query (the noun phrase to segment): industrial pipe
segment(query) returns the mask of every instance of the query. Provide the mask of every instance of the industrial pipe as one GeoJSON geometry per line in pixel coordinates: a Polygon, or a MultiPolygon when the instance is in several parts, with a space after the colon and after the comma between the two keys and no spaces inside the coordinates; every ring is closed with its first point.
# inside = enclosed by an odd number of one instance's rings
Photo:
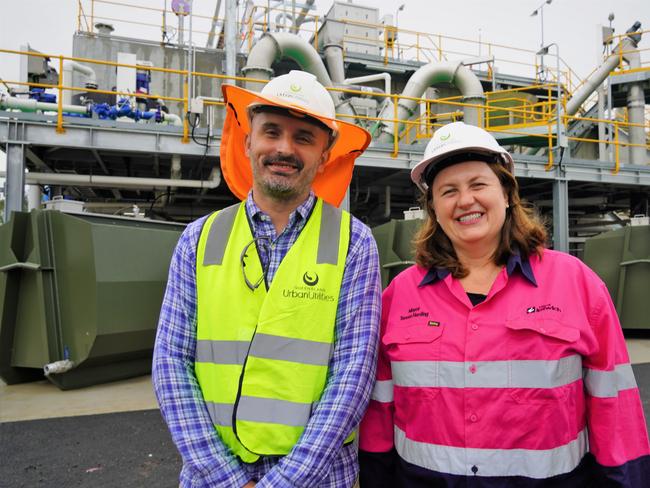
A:
{"type": "Polygon", "coordinates": [[[226,75],[230,77],[236,76],[237,72],[237,0],[226,0],[225,7],[224,38],[226,61],[226,75]]]}
{"type": "Polygon", "coordinates": [[[627,35],[616,47],[600,66],[573,95],[567,102],[566,107],[566,115],[575,115],[584,101],[598,88],[611,72],[618,66],[621,55],[628,63],[630,58],[634,52],[638,53],[636,49],[638,42],[637,36],[627,35]]]}
{"type": "Polygon", "coordinates": [[[297,34],[302,24],[306,22],[305,18],[307,14],[315,2],[315,0],[306,0],[303,5],[302,9],[296,18],[294,22],[294,26],[292,28],[292,33],[297,34]]]}
{"type": "MultiPolygon", "coordinates": [[[[631,83],[628,88],[627,99],[628,119],[629,141],[631,145],[629,147],[629,161],[633,164],[645,164],[649,162],[646,159],[647,152],[645,147],[646,141],[646,136],[644,128],[645,118],[645,100],[643,86],[641,83],[631,83]]],[[[623,55],[627,57],[628,64],[631,69],[641,68],[641,57],[639,51],[636,49],[623,55]]]]}
{"type": "Polygon", "coordinates": [[[179,115],[168,113],[163,112],[162,114],[163,120],[174,126],[182,126],[183,124],[182,120],[179,115]]]}
{"type": "Polygon", "coordinates": [[[344,83],[345,75],[343,51],[343,47],[339,44],[329,44],[324,47],[324,53],[326,62],[331,78],[334,83],[344,83]]]}
{"type": "MultiPolygon", "coordinates": [[[[6,94],[0,94],[0,109],[13,109],[28,112],[35,112],[39,111],[48,112],[58,112],[59,107],[57,103],[40,102],[34,99],[28,99],[15,97],[11,97],[6,94]]],[[[108,109],[112,108],[105,104],[98,104],[90,106],[80,105],[62,104],[62,112],[65,114],[77,114],[85,116],[90,116],[91,109],[102,107],[108,109]]],[[[175,114],[161,112],[162,121],[167,121],[170,125],[179,126],[183,125],[181,118],[175,114]]],[[[146,119],[153,118],[157,115],[157,111],[149,111],[147,112],[138,112],[140,118],[146,119]]],[[[129,106],[128,110],[124,110],[124,113],[117,111],[116,117],[132,115],[133,111],[129,106]]]]}
{"type": "MultiPolygon", "coordinates": [[[[29,112],[43,111],[52,112],[57,112],[59,107],[57,103],[39,102],[34,99],[28,99],[12,97],[6,94],[0,94],[0,109],[14,109],[29,112]]],[[[62,112],[71,113],[86,115],[88,114],[88,107],[79,105],[63,104],[62,107],[62,112]]]]}
{"type": "MultiPolygon", "coordinates": [[[[65,174],[57,173],[39,173],[33,172],[25,173],[25,184],[40,184],[81,186],[92,187],[125,188],[156,189],[166,189],[170,187],[183,188],[212,189],[217,188],[221,182],[221,171],[211,172],[212,179],[208,180],[187,180],[152,178],[125,177],[98,175],[65,174]]],[[[0,177],[4,177],[5,173],[0,171],[0,177]]]]}
{"type": "MultiPolygon", "coordinates": [[[[86,82],[85,84],[86,88],[98,88],[95,71],[91,68],[76,61],[66,59],[63,62],[63,75],[64,83],[73,86],[73,73],[78,72],[86,76],[86,82]]],[[[64,90],[62,94],[63,102],[65,104],[70,104],[72,101],[72,90],[64,90]]]]}
{"type": "MultiPolygon", "coordinates": [[[[397,119],[402,120],[410,119],[414,112],[418,102],[414,99],[422,97],[428,87],[438,83],[449,83],[455,85],[460,91],[462,95],[461,102],[470,104],[485,105],[485,97],[481,83],[475,74],[461,63],[453,63],[444,62],[440,63],[430,63],[419,68],[410,78],[402,94],[403,98],[398,104],[397,119]]],[[[465,106],[463,110],[465,123],[482,127],[482,112],[481,108],[465,106]]],[[[393,123],[383,121],[379,123],[381,132],[377,141],[384,143],[390,143],[393,138],[393,123]]],[[[394,119],[394,106],[390,100],[379,115],[379,119],[394,119]]],[[[404,124],[399,122],[398,131],[400,131],[404,124]]]]}
{"type": "MultiPolygon", "coordinates": [[[[628,35],[616,46],[612,52],[566,103],[564,114],[571,116],[576,114],[582,105],[618,65],[621,56],[631,65],[639,55],[637,48],[641,35],[636,33],[641,27],[640,22],[636,22],[628,31],[628,35]]],[[[645,104],[642,89],[640,95],[632,89],[628,93],[628,108],[632,108],[636,120],[640,111],[640,123],[643,124],[644,118],[643,112],[645,104]],[[639,112],[639,103],[642,108],[639,112]]],[[[639,147],[640,151],[634,151],[635,146],[631,146],[630,160],[638,161],[637,164],[643,164],[645,160],[645,151],[643,147],[639,147]]],[[[639,144],[645,144],[645,136],[637,132],[633,135],[630,129],[630,142],[634,143],[633,138],[640,141],[639,144]]],[[[544,150],[537,148],[529,148],[525,154],[536,154],[544,150]]],[[[599,128],[599,137],[603,131],[599,128]]],[[[643,133],[643,127],[640,128],[643,133]]],[[[602,150],[600,153],[602,158],[602,150]]]]}
{"type": "Polygon", "coordinates": [[[389,73],[383,72],[376,74],[344,79],[343,84],[347,85],[362,84],[373,81],[384,80],[384,93],[390,96],[391,92],[391,77],[389,73]]]}
{"type": "MultiPolygon", "coordinates": [[[[254,45],[249,54],[246,66],[241,70],[246,77],[269,80],[273,72],[271,67],[274,61],[284,58],[290,58],[297,62],[302,70],[313,74],[324,87],[333,87],[332,81],[324,64],[318,53],[311,44],[297,35],[284,32],[275,33],[267,33],[254,45]]],[[[349,102],[345,101],[339,92],[330,91],[330,95],[334,101],[337,113],[354,117],[355,113],[349,102]]],[[[262,87],[258,82],[246,82],[245,88],[255,91],[260,91],[262,87]]]]}

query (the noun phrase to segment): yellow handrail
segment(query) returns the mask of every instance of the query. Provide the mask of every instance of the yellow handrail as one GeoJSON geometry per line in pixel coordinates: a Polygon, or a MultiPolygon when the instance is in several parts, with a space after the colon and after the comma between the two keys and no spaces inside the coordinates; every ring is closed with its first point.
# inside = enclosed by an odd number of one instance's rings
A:
{"type": "MultiPolygon", "coordinates": [[[[389,98],[393,104],[392,118],[337,114],[340,118],[373,123],[379,122],[386,126],[393,126],[392,157],[399,155],[401,145],[431,137],[432,129],[440,125],[441,121],[454,120],[461,116],[464,108],[471,107],[485,112],[486,127],[492,132],[525,136],[532,139],[546,139],[549,153],[547,169],[552,169],[554,164],[553,150],[557,135],[553,132],[556,121],[555,82],[546,84],[485,93],[488,100],[483,104],[465,104],[459,96],[434,99],[411,97],[395,94],[375,94],[380,98],[389,98]],[[423,115],[407,120],[399,120],[399,106],[407,101],[423,104],[423,115]],[[546,100],[534,102],[515,96],[527,90],[535,91],[546,90],[546,100]],[[494,121],[514,116],[524,121],[494,126],[494,121]],[[525,132],[527,127],[547,126],[548,130],[543,134],[525,132]],[[510,102],[514,100],[522,103],[511,107],[497,106],[497,102],[510,102]],[[435,106],[444,107],[438,114],[433,111],[435,106]]],[[[63,116],[63,90],[82,91],[128,97],[156,99],[180,103],[185,113],[189,104],[187,82],[188,76],[225,81],[240,81],[266,83],[267,80],[200,72],[167,68],[149,67],[108,61],[5,49],[0,49],[0,53],[19,56],[32,56],[57,60],[61,76],[56,84],[4,81],[19,86],[43,87],[56,90],[58,94],[56,133],[63,133],[67,123],[63,116]],[[72,86],[71,80],[63,79],[63,60],[69,60],[90,64],[130,68],[182,76],[183,97],[123,92],[72,86]]],[[[565,115],[561,118],[563,124],[578,120],[611,125],[615,133],[613,142],[586,137],[567,137],[571,142],[604,143],[615,146],[615,165],[612,171],[618,173],[620,166],[620,147],[642,146],[650,149],[649,145],[620,142],[619,130],[628,127],[641,127],[650,132],[650,123],[631,123],[626,120],[621,121],[565,115]]],[[[330,88],[330,90],[354,96],[367,96],[366,92],[350,88],[330,88]]],[[[183,142],[189,142],[189,125],[183,116],[183,142]]],[[[222,105],[220,101],[212,101],[205,104],[222,105]]],[[[564,95],[560,103],[565,107],[567,99],[564,95]]]]}

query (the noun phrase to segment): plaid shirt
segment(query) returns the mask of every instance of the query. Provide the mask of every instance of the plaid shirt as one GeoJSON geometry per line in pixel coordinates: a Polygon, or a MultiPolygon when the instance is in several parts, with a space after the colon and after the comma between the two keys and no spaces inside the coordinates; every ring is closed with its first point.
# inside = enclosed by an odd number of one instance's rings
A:
{"type": "MultiPolygon", "coordinates": [[[[170,265],[169,278],[160,316],[154,352],[152,378],[161,411],[183,460],[180,482],[182,487],[240,487],[253,479],[259,488],[305,487],[340,488],[353,486],[358,473],[356,448],[352,444],[340,447],[353,428],[357,426],[366,408],[374,380],[381,293],[376,245],[368,228],[352,217],[349,252],[346,261],[335,325],[336,342],[323,395],[300,440],[289,454],[283,457],[267,456],[251,464],[243,463],[222,443],[211,422],[194,371],[196,340],[196,248],[205,217],[189,225],[179,240],[170,265]]],[[[246,212],[252,224],[254,237],[269,237],[269,246],[259,255],[267,269],[267,281],[270,285],[283,258],[302,230],[316,202],[313,194],[291,214],[287,227],[278,236],[269,217],[256,206],[250,193],[246,201],[246,212]]]]}

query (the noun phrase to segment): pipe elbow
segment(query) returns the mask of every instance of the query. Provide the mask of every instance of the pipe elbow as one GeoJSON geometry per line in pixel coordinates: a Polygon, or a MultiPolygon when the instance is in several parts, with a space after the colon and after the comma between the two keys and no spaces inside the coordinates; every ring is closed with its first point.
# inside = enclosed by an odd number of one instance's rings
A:
{"type": "Polygon", "coordinates": [[[273,70],[271,68],[273,62],[281,57],[281,49],[279,44],[276,39],[274,34],[270,33],[265,33],[253,47],[249,53],[246,66],[242,68],[242,71],[245,75],[249,72],[256,70],[269,73],[269,78],[273,74],[273,70]]]}

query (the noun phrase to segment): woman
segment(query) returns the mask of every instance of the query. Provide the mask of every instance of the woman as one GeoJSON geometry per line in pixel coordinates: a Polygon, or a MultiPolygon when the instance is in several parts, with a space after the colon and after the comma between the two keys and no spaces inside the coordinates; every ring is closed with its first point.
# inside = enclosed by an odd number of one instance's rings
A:
{"type": "Polygon", "coordinates": [[[425,159],[412,169],[411,178],[422,191],[428,217],[416,240],[416,264],[397,276],[383,294],[382,331],[377,381],[360,433],[361,488],[464,486],[478,487],[531,486],[537,487],[650,486],[650,449],[641,403],[616,313],[603,282],[579,260],[566,254],[545,249],[546,232],[532,211],[522,205],[513,173],[513,159],[487,131],[458,122],[439,128],[425,150],[425,159]]]}

